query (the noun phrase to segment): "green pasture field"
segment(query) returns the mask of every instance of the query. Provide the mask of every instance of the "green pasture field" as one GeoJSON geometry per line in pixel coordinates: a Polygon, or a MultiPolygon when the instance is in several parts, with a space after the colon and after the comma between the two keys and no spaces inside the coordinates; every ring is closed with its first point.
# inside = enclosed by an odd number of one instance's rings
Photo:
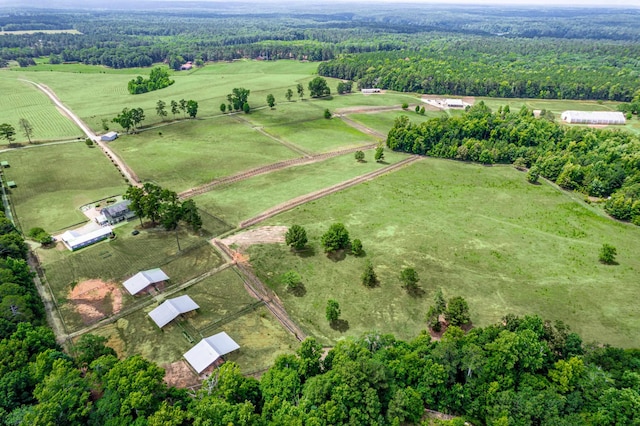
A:
{"type": "MultiPolygon", "coordinates": [[[[131,108],[140,107],[145,111],[146,119],[142,125],[149,126],[161,121],[154,111],[157,101],[162,100],[169,104],[171,100],[192,99],[199,103],[198,117],[208,117],[221,114],[220,103],[227,103],[226,96],[236,87],[243,87],[252,91],[248,101],[253,109],[266,105],[266,95],[272,93],[278,101],[285,101],[284,96],[287,88],[294,90],[298,81],[306,85],[318,65],[295,61],[279,61],[272,63],[253,61],[237,61],[230,63],[212,64],[192,71],[170,72],[175,83],[167,88],[139,95],[130,95],[127,90],[127,82],[139,75],[147,77],[151,69],[110,70],[100,66],[91,66],[76,64],[64,65],[43,65],[6,71],[24,78],[43,83],[53,89],[63,102],[73,110],[96,131],[102,132],[101,119],[111,120],[125,107],[131,108]]],[[[119,130],[119,126],[114,123],[110,123],[111,130],[119,130]]]]}
{"type": "Polygon", "coordinates": [[[21,226],[25,232],[34,227],[41,227],[51,233],[88,220],[78,208],[93,201],[121,194],[127,189],[124,179],[98,148],[89,148],[83,142],[73,143],[7,151],[0,154],[0,159],[10,162],[10,168],[3,169],[4,179],[16,181],[17,187],[10,190],[10,199],[15,209],[21,226]]]}
{"type": "Polygon", "coordinates": [[[206,120],[191,120],[132,135],[123,135],[109,144],[137,174],[141,180],[155,182],[162,186],[178,192],[210,181],[214,179],[257,167],[300,156],[282,144],[260,133],[247,124],[237,120],[232,116],[206,120]]]}
{"type": "Polygon", "coordinates": [[[547,184],[531,185],[526,182],[525,174],[509,167],[488,167],[451,161],[426,159],[388,175],[297,208],[265,221],[264,225],[303,225],[310,238],[310,250],[300,255],[293,254],[283,245],[252,246],[248,252],[258,274],[278,293],[292,317],[308,332],[325,343],[334,342],[343,335],[358,335],[371,329],[392,333],[401,338],[411,338],[425,328],[425,315],[438,288],[442,288],[446,297],[462,296],[469,302],[473,324],[481,326],[498,322],[506,314],[537,314],[546,319],[564,321],[585,339],[625,347],[637,347],[640,342],[640,320],[637,314],[637,295],[640,290],[639,273],[640,228],[604,217],[547,184]],[[334,222],[344,222],[352,238],[361,238],[367,258],[325,256],[320,246],[320,236],[334,222]],[[348,332],[332,330],[324,317],[327,299],[336,299],[340,304],[343,318],[348,324],[348,332]],[[399,273],[403,267],[413,267],[418,272],[423,295],[409,296],[401,287],[399,273]],[[283,273],[293,269],[300,273],[307,293],[301,297],[285,292],[280,281],[283,273]],[[369,290],[360,283],[366,258],[371,260],[381,284],[369,290]],[[617,247],[619,265],[609,266],[597,262],[603,242],[617,247]]]}
{"type": "Polygon", "coordinates": [[[332,81],[328,78],[329,84],[332,91],[332,96],[330,99],[316,100],[320,103],[331,103],[326,107],[333,108],[348,108],[366,106],[396,106],[400,107],[405,102],[415,107],[416,104],[421,104],[419,96],[413,93],[408,93],[389,91],[385,93],[373,94],[363,94],[355,89],[355,83],[352,94],[339,95],[335,89],[338,80],[332,81]]]}
{"type": "Polygon", "coordinates": [[[331,186],[352,178],[371,172],[406,158],[406,154],[389,151],[385,151],[385,163],[377,163],[373,160],[374,150],[366,150],[365,155],[365,162],[359,163],[355,161],[354,154],[348,154],[307,165],[293,167],[253,177],[233,184],[220,187],[201,195],[194,197],[196,204],[205,211],[220,217],[229,223],[235,224],[257,215],[270,208],[294,198],[331,186]]]}
{"type": "Polygon", "coordinates": [[[530,109],[545,109],[558,115],[558,121],[560,113],[567,110],[594,111],[617,111],[618,102],[604,101],[580,100],[553,100],[537,99],[515,98],[492,98],[476,97],[475,100],[476,103],[481,100],[495,112],[499,107],[508,105],[511,111],[518,111],[524,104],[530,109]]]}
{"type": "Polygon", "coordinates": [[[154,304],[120,319],[115,323],[100,328],[92,332],[109,338],[108,345],[116,349],[119,355],[123,357],[139,354],[161,365],[165,365],[182,359],[182,355],[197,343],[203,337],[208,337],[222,331],[226,332],[242,347],[237,351],[226,356],[224,360],[237,362],[245,374],[262,371],[270,366],[278,355],[293,352],[299,343],[278,323],[264,306],[251,306],[257,301],[248,295],[238,274],[233,269],[226,269],[171,297],[187,294],[200,306],[199,310],[169,324],[160,330],[147,314],[158,305],[154,304]],[[189,341],[183,332],[190,336],[193,342],[189,341]]]}
{"type": "MultiPolygon", "coordinates": [[[[212,247],[203,239],[183,229],[179,231],[180,246],[182,250],[178,252],[175,234],[161,229],[145,229],[135,236],[130,233],[139,222],[134,221],[114,229],[117,239],[98,243],[75,252],[70,252],[59,243],[55,249],[39,249],[38,254],[41,259],[44,271],[68,328],[72,331],[82,328],[84,324],[69,297],[70,292],[77,283],[92,279],[98,279],[118,285],[139,271],[160,267],[171,278],[171,284],[181,284],[206,272],[222,264],[222,260],[212,247]]],[[[123,307],[146,296],[133,297],[123,290],[123,307]]]]}
{"type": "MultiPolygon", "coordinates": [[[[29,121],[33,129],[32,141],[44,141],[76,138],[83,135],[82,131],[72,123],[72,121],[62,115],[47,97],[30,83],[19,81],[12,75],[0,71],[0,123],[7,123],[13,126],[16,131],[15,139],[17,143],[29,142],[19,125],[19,120],[23,118],[29,121]]],[[[4,145],[9,142],[1,138],[0,144],[4,145]]]]}
{"type": "Polygon", "coordinates": [[[378,131],[386,135],[393,126],[396,119],[401,116],[407,116],[414,123],[420,123],[428,120],[431,118],[446,116],[446,112],[442,111],[425,111],[425,115],[416,114],[414,111],[385,111],[373,113],[369,113],[349,114],[348,117],[368,127],[378,131]]]}
{"type": "Polygon", "coordinates": [[[328,152],[344,148],[371,144],[376,142],[377,139],[349,126],[338,118],[333,118],[329,120],[324,118],[314,120],[290,125],[265,128],[265,131],[278,138],[285,140],[298,146],[309,152],[318,153],[328,152]]]}

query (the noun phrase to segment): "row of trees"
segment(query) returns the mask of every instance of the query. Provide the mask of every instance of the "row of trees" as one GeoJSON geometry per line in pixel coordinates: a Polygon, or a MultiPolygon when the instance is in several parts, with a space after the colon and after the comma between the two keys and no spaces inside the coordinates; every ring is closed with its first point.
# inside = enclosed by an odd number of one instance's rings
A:
{"type": "Polygon", "coordinates": [[[141,75],[129,81],[128,86],[128,90],[130,94],[139,94],[161,89],[169,86],[173,84],[174,80],[170,79],[168,71],[166,69],[159,67],[154,67],[151,71],[148,79],[144,79],[141,75]]]}
{"type": "Polygon", "coordinates": [[[555,122],[552,114],[541,114],[540,120],[534,117],[532,111],[524,107],[519,111],[512,113],[508,107],[500,108],[494,114],[482,101],[471,107],[463,116],[432,118],[420,124],[412,124],[407,116],[398,117],[388,135],[387,144],[390,149],[418,154],[490,164],[495,163],[513,163],[519,166],[528,167],[531,178],[542,176],[569,190],[576,190],[595,197],[606,198],[605,209],[615,218],[640,224],[640,141],[636,136],[623,131],[561,125],[555,122]]]}
{"type": "Polygon", "coordinates": [[[189,116],[190,118],[195,119],[197,115],[199,106],[197,101],[191,100],[180,99],[179,101],[171,100],[169,104],[162,100],[157,101],[155,110],[157,115],[163,120],[167,117],[169,112],[167,109],[168,107],[174,118],[182,111],[183,117],[189,116]]]}

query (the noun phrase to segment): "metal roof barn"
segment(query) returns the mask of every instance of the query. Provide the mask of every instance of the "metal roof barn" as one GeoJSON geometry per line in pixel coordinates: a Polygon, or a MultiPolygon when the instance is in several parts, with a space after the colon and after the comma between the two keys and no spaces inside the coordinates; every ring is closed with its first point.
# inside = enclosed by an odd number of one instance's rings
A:
{"type": "Polygon", "coordinates": [[[173,299],[169,299],[154,309],[148,314],[157,325],[161,328],[176,318],[180,315],[194,310],[199,309],[199,305],[195,302],[187,295],[184,295],[173,299]]]}
{"type": "Polygon", "coordinates": [[[232,338],[228,336],[226,332],[222,332],[213,336],[203,339],[191,349],[183,355],[184,357],[193,368],[199,374],[212,364],[222,356],[240,348],[240,347],[232,338]]]}
{"type": "Polygon", "coordinates": [[[158,268],[139,272],[135,275],[123,283],[124,287],[133,295],[138,293],[150,285],[160,282],[168,280],[170,278],[160,269],[158,268]]]}

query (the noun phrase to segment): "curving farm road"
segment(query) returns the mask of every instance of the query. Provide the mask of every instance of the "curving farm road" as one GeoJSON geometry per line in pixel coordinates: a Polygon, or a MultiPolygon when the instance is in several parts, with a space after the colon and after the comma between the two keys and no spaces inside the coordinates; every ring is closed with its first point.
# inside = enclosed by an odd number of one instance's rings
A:
{"type": "Polygon", "coordinates": [[[90,139],[96,143],[130,183],[136,186],[141,186],[141,182],[137,176],[120,157],[113,152],[105,142],[101,141],[100,137],[70,109],[62,103],[53,90],[45,85],[32,81],[23,79],[18,80],[29,83],[33,85],[39,90],[49,97],[53,103],[57,106],[60,112],[75,123],[85,134],[90,139]]]}

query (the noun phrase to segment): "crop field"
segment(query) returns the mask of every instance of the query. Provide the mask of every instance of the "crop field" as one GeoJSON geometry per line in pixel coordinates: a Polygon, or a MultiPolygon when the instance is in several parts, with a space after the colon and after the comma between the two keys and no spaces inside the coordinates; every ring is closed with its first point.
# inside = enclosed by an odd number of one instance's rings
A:
{"type": "Polygon", "coordinates": [[[34,227],[41,227],[51,233],[87,220],[86,216],[78,209],[85,204],[114,195],[122,194],[126,189],[126,184],[116,169],[98,148],[89,148],[82,142],[7,151],[0,154],[1,159],[10,162],[10,168],[4,169],[4,179],[16,181],[17,187],[10,190],[10,198],[19,219],[20,224],[25,232],[34,227]]]}
{"type": "Polygon", "coordinates": [[[161,365],[172,363],[181,359],[183,354],[201,339],[223,331],[227,332],[241,347],[238,351],[225,356],[226,360],[238,363],[245,374],[262,371],[270,366],[277,355],[293,352],[298,344],[271,315],[264,306],[254,305],[255,300],[248,295],[239,276],[231,269],[226,269],[173,296],[187,294],[200,306],[199,310],[174,321],[160,330],[147,315],[158,304],[153,304],[121,319],[115,323],[96,329],[93,333],[107,337],[109,346],[114,347],[120,356],[129,356],[139,354],[161,365]]]}
{"type": "MultiPolygon", "coordinates": [[[[0,113],[0,123],[8,123],[16,129],[15,142],[29,142],[27,138],[19,127],[19,120],[23,118],[29,121],[33,129],[32,141],[38,141],[69,139],[76,138],[82,135],[81,130],[74,125],[71,121],[60,113],[48,98],[31,84],[19,81],[14,76],[4,72],[0,72],[0,113]]],[[[7,144],[6,139],[1,139],[0,144],[7,144]]]]}
{"type": "Polygon", "coordinates": [[[194,197],[196,204],[202,209],[223,219],[229,223],[235,224],[252,217],[272,207],[296,197],[301,196],[376,170],[406,158],[406,154],[385,151],[385,163],[377,163],[373,160],[374,150],[366,150],[365,155],[365,162],[359,163],[355,161],[353,154],[347,154],[312,164],[288,168],[267,174],[256,176],[249,179],[215,189],[204,194],[194,197]]]}
{"type": "Polygon", "coordinates": [[[260,133],[245,123],[238,121],[232,115],[213,119],[189,121],[178,123],[133,135],[124,135],[109,144],[136,173],[144,181],[152,181],[178,192],[213,180],[217,178],[260,166],[301,156],[280,143],[260,133]]]}
{"type": "MultiPolygon", "coordinates": [[[[147,77],[152,68],[113,72],[100,66],[62,65],[43,65],[39,67],[55,67],[56,71],[38,72],[38,67],[26,69],[15,69],[11,74],[42,83],[53,89],[63,102],[76,112],[96,131],[101,131],[101,119],[111,120],[125,107],[140,107],[145,111],[146,119],[143,124],[148,126],[162,121],[155,113],[155,107],[158,100],[164,100],[168,105],[171,100],[190,99],[196,100],[199,104],[198,117],[207,117],[220,114],[220,103],[227,103],[226,96],[235,87],[243,87],[252,91],[248,101],[253,108],[266,105],[266,94],[273,93],[278,102],[283,101],[286,89],[290,88],[295,91],[296,84],[300,82],[306,85],[317,65],[293,61],[280,61],[273,63],[265,63],[253,61],[238,61],[231,63],[213,64],[188,72],[171,72],[176,83],[162,90],[136,95],[129,94],[127,90],[127,82],[139,75],[147,77]]],[[[112,130],[120,130],[116,123],[110,123],[112,130]]]]}
{"type": "Polygon", "coordinates": [[[463,296],[469,303],[474,325],[485,325],[499,321],[506,314],[540,314],[544,319],[565,321],[588,342],[595,341],[628,347],[640,345],[640,320],[637,315],[636,296],[640,290],[637,278],[640,268],[640,229],[602,216],[547,184],[529,185],[524,174],[509,167],[487,167],[443,160],[425,159],[418,163],[372,181],[324,198],[269,219],[263,224],[280,225],[299,224],[307,228],[311,250],[297,257],[282,245],[253,246],[247,251],[258,274],[281,296],[288,311],[302,327],[325,343],[334,341],[344,334],[355,335],[373,329],[405,338],[414,336],[425,327],[424,318],[436,289],[442,288],[446,297],[463,296]],[[368,259],[372,261],[380,283],[377,288],[367,289],[359,282],[366,260],[348,255],[340,261],[340,256],[326,257],[320,246],[320,237],[332,222],[344,222],[352,237],[361,239],[368,259]],[[423,295],[408,295],[402,288],[398,277],[402,267],[413,267],[418,272],[423,295]],[[306,294],[301,297],[284,292],[280,280],[283,273],[293,268],[302,276],[306,294]],[[326,300],[335,298],[340,304],[347,331],[333,330],[325,319],[326,300]],[[598,254],[603,242],[617,247],[619,265],[609,266],[598,263],[598,254]]]}
{"type": "MultiPolygon", "coordinates": [[[[131,231],[137,223],[135,221],[115,229],[117,239],[99,243],[73,253],[60,246],[55,249],[39,249],[38,254],[41,259],[46,276],[69,329],[74,331],[84,325],[69,296],[76,285],[88,280],[99,279],[107,283],[114,283],[119,290],[122,282],[142,270],[161,267],[170,278],[172,284],[180,284],[198,276],[222,264],[220,257],[206,241],[184,230],[179,231],[181,251],[177,251],[177,243],[173,232],[169,233],[160,229],[143,230],[138,236],[132,236],[131,231]]],[[[122,305],[124,307],[146,296],[133,297],[122,289],[122,305]]]]}

